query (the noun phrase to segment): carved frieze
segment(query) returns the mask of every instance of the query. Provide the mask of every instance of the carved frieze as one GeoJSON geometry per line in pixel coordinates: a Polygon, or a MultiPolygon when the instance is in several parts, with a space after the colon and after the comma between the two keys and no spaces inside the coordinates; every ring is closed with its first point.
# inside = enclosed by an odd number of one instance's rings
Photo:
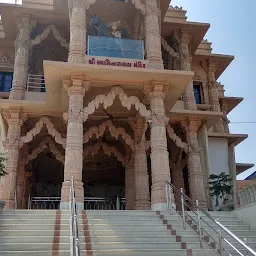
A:
{"type": "Polygon", "coordinates": [[[97,95],[94,100],[93,100],[89,103],[87,107],[84,108],[84,121],[88,120],[88,116],[92,114],[99,108],[100,104],[103,104],[104,109],[106,109],[114,104],[114,99],[118,96],[121,102],[122,106],[130,110],[133,105],[135,108],[139,113],[142,117],[147,117],[151,116],[151,111],[147,109],[145,105],[141,103],[139,99],[135,96],[127,96],[127,95],[121,87],[117,86],[113,87],[107,95],[97,95]]]}

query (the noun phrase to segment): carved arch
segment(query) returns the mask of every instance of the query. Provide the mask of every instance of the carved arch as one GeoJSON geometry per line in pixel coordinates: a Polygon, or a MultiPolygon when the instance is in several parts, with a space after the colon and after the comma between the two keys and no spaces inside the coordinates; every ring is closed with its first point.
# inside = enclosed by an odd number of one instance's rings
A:
{"type": "Polygon", "coordinates": [[[90,128],[83,136],[83,142],[86,143],[95,135],[97,139],[103,135],[107,128],[109,128],[108,129],[110,133],[116,140],[121,136],[125,143],[134,151],[134,146],[135,142],[131,137],[125,130],[125,129],[121,127],[117,127],[113,124],[111,120],[107,120],[109,121],[104,122],[97,127],[95,126],[90,128]]]}
{"type": "Polygon", "coordinates": [[[62,46],[68,50],[69,50],[69,44],[64,37],[63,38],[59,31],[54,24],[49,24],[40,35],[36,36],[36,38],[30,41],[32,46],[35,46],[41,44],[41,42],[47,38],[51,31],[53,33],[54,37],[61,45],[62,46]]]}
{"type": "Polygon", "coordinates": [[[116,147],[112,146],[110,146],[105,143],[99,142],[101,143],[97,143],[91,146],[86,146],[84,150],[84,157],[89,155],[94,156],[99,152],[100,148],[102,148],[104,153],[108,156],[110,157],[112,155],[120,162],[121,162],[124,167],[125,167],[125,157],[118,151],[116,147]]]}
{"type": "Polygon", "coordinates": [[[151,116],[151,111],[147,109],[145,105],[141,103],[139,99],[135,96],[127,96],[127,95],[121,87],[117,86],[113,87],[107,95],[97,95],[94,100],[93,100],[89,103],[87,107],[84,108],[84,121],[86,121],[87,120],[89,115],[94,114],[95,110],[99,108],[100,104],[103,104],[104,109],[106,109],[114,104],[114,99],[118,96],[121,102],[122,106],[130,110],[133,104],[135,108],[139,113],[142,117],[147,117],[151,116]]]}
{"type": "Polygon", "coordinates": [[[170,139],[174,140],[173,141],[176,145],[178,147],[182,149],[187,153],[189,148],[188,144],[187,143],[182,141],[177,134],[176,135],[173,129],[169,123],[167,126],[167,133],[170,139]]]}
{"type": "Polygon", "coordinates": [[[35,136],[39,134],[45,124],[49,134],[54,138],[55,142],[63,146],[63,148],[65,148],[66,142],[66,138],[63,138],[59,132],[55,129],[54,125],[48,117],[44,116],[39,119],[34,128],[28,132],[27,133],[26,135],[20,138],[20,140],[19,144],[20,148],[25,144],[32,141],[35,136]]]}
{"type": "Polygon", "coordinates": [[[52,138],[48,137],[47,137],[45,138],[44,138],[38,146],[38,147],[33,150],[26,158],[25,164],[27,165],[30,161],[34,160],[45,148],[45,144],[46,146],[47,144],[50,151],[54,155],[56,159],[64,164],[64,159],[65,159],[61,152],[57,149],[55,143],[52,138]]]}

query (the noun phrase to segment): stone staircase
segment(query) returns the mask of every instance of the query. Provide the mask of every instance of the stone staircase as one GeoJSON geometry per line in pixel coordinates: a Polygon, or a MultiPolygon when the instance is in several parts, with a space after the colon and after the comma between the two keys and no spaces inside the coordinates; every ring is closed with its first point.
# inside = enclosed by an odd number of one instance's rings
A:
{"type": "MultiPolygon", "coordinates": [[[[207,243],[203,243],[203,249],[200,248],[199,237],[189,224],[184,231],[182,220],[179,215],[171,215],[166,212],[140,211],[84,211],[78,213],[78,223],[80,243],[81,255],[94,256],[117,256],[121,255],[126,256],[165,256],[169,255],[182,256],[213,256],[217,255],[215,251],[211,249],[207,243]]],[[[70,243],[69,232],[69,211],[33,210],[19,210],[15,211],[6,211],[0,212],[0,256],[44,256],[69,256],[70,243]]],[[[250,230],[249,226],[236,219],[231,213],[225,212],[210,212],[211,215],[216,218],[238,236],[242,239],[246,236],[249,246],[256,250],[256,230],[250,230]]],[[[217,240],[217,236],[207,224],[202,223],[203,228],[213,237],[217,240]]],[[[242,247],[229,236],[225,236],[239,248],[242,247]]],[[[216,223],[211,223],[207,218],[203,216],[212,227],[216,227],[216,223]]],[[[239,255],[230,250],[233,255],[239,255]]],[[[246,255],[246,250],[241,251],[246,255]]],[[[191,216],[196,217],[190,212],[191,216]]]]}
{"type": "Polygon", "coordinates": [[[205,255],[210,256],[217,254],[204,243],[204,249],[200,249],[199,239],[194,230],[190,228],[183,230],[182,221],[178,215],[173,216],[169,215],[164,216],[159,213],[151,211],[87,211],[79,214],[79,232],[82,255],[86,255],[83,252],[87,251],[87,255],[100,256],[117,256],[121,255],[128,256],[165,256],[169,255],[182,256],[187,256],[194,255],[201,256],[205,255]]]}
{"type": "Polygon", "coordinates": [[[15,211],[0,211],[0,256],[54,256],[52,255],[66,256],[70,256],[69,215],[69,211],[41,210],[17,210],[15,211]]]}

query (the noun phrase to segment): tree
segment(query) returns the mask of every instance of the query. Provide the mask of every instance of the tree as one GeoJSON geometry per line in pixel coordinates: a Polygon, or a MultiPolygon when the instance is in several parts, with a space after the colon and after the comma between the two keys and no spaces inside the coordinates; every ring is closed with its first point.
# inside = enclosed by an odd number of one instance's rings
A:
{"type": "Polygon", "coordinates": [[[211,174],[209,177],[209,182],[210,188],[209,186],[211,196],[215,196],[216,200],[216,207],[219,206],[219,198],[224,200],[224,204],[225,203],[227,199],[226,198],[225,199],[226,195],[230,195],[232,190],[232,186],[230,183],[232,180],[231,176],[224,173],[226,172],[223,172],[219,175],[211,174]]]}
{"type": "Polygon", "coordinates": [[[6,160],[5,155],[4,153],[0,153],[0,178],[6,175],[8,173],[5,172],[5,168],[4,161],[6,160]]]}

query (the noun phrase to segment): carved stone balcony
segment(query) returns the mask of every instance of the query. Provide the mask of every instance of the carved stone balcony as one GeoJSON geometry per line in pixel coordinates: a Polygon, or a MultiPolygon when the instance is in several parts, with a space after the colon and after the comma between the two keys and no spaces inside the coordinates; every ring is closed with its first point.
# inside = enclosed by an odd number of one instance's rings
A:
{"type": "Polygon", "coordinates": [[[256,202],[256,183],[253,184],[246,187],[240,191],[239,190],[238,195],[240,202],[240,206],[242,207],[252,203],[256,202]]]}

